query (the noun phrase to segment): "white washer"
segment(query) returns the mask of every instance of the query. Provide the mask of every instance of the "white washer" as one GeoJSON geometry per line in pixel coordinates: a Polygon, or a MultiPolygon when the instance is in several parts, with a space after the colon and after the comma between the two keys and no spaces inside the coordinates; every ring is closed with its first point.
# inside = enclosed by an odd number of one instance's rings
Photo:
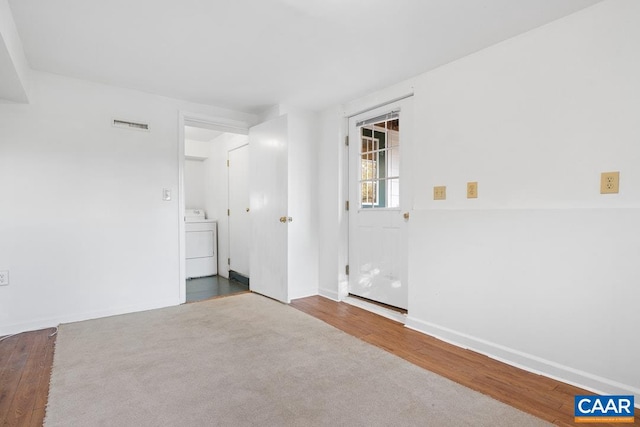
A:
{"type": "Polygon", "coordinates": [[[210,276],[217,274],[217,221],[206,219],[205,212],[203,209],[185,210],[186,277],[191,278],[210,276]]]}

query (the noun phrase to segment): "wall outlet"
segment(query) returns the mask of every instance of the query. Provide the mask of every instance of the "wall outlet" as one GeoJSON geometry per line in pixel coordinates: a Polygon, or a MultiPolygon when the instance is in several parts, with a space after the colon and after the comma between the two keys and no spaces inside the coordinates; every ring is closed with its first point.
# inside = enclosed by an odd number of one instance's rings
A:
{"type": "Polygon", "coordinates": [[[446,186],[434,186],[433,189],[433,199],[436,200],[445,200],[446,198],[446,186]]]}
{"type": "Polygon", "coordinates": [[[619,172],[605,172],[601,173],[601,181],[600,194],[612,194],[619,193],[619,172]]]}
{"type": "Polygon", "coordinates": [[[476,182],[467,182],[467,198],[469,199],[478,197],[478,183],[476,182]]]}
{"type": "Polygon", "coordinates": [[[9,271],[7,270],[3,270],[5,271],[0,271],[0,286],[4,286],[9,285],[9,271]]]}

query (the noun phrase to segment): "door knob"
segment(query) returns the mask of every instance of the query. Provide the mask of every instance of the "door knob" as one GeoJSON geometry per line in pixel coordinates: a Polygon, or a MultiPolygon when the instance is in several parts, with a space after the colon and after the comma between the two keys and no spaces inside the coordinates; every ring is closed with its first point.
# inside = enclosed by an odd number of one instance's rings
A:
{"type": "Polygon", "coordinates": [[[281,217],[280,217],[279,221],[282,223],[286,223],[287,221],[287,217],[285,216],[281,217]]]}
{"type": "Polygon", "coordinates": [[[403,218],[406,220],[408,220],[410,216],[409,212],[405,212],[403,215],[403,218]]]}
{"type": "Polygon", "coordinates": [[[249,212],[250,210],[251,209],[247,207],[246,210],[246,212],[249,212]]]}

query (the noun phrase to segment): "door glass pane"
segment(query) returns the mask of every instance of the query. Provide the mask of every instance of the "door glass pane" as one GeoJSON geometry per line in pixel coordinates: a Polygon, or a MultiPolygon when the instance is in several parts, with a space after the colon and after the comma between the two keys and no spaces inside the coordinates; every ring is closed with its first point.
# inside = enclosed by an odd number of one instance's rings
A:
{"type": "Polygon", "coordinates": [[[398,177],[400,170],[400,154],[399,147],[396,146],[389,149],[388,151],[389,177],[398,177]]]}
{"type": "Polygon", "coordinates": [[[360,203],[360,208],[378,208],[399,207],[400,152],[399,119],[394,119],[359,127],[361,140],[360,183],[361,194],[360,203]]]}
{"type": "Polygon", "coordinates": [[[387,185],[389,197],[389,207],[399,207],[399,179],[395,178],[391,179],[387,180],[387,185]]]}

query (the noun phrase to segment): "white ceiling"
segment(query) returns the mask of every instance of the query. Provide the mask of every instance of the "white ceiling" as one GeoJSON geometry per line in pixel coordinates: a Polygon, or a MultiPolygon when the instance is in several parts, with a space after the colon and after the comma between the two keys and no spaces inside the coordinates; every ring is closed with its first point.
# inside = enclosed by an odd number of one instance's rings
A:
{"type": "Polygon", "coordinates": [[[316,110],[352,99],[426,71],[596,3],[597,0],[210,0],[120,0],[98,1],[76,0],[9,0],[28,61],[33,69],[249,112],[258,112],[271,105],[284,104],[316,110]]]}

